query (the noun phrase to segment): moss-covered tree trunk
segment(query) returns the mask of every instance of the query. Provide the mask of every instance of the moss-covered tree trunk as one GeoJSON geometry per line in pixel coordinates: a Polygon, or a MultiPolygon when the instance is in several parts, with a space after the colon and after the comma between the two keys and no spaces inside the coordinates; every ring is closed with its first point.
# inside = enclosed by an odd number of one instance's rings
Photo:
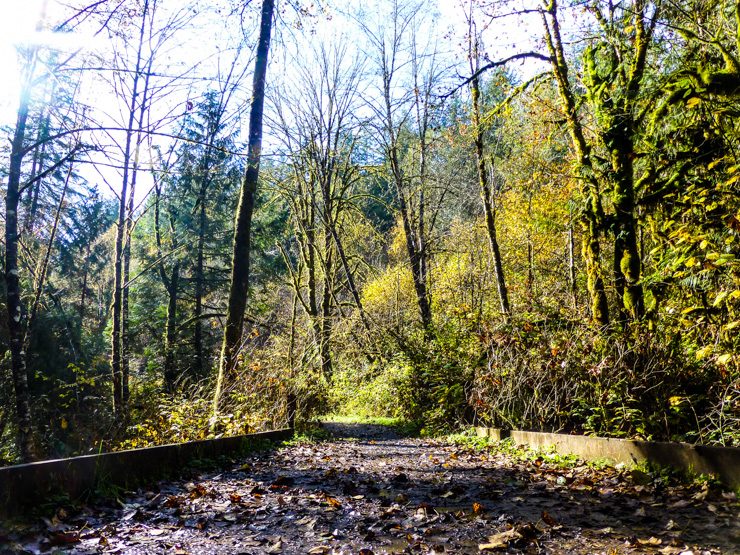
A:
{"type": "Polygon", "coordinates": [[[582,125],[579,119],[575,97],[570,80],[568,67],[561,38],[559,21],[557,0],[551,0],[542,10],[542,18],[545,35],[545,41],[550,57],[552,71],[556,81],[563,112],[576,156],[577,164],[577,173],[583,184],[582,189],[583,200],[581,214],[583,234],[583,255],[586,263],[587,287],[590,300],[591,320],[595,326],[602,327],[609,324],[609,310],[601,264],[601,251],[600,240],[603,218],[600,187],[594,172],[591,149],[587,143],[582,125]]]}

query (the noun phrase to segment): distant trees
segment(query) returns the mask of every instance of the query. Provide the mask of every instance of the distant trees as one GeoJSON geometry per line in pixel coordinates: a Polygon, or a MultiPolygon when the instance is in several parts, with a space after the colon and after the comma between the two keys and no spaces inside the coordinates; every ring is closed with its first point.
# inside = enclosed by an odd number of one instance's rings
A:
{"type": "MultiPolygon", "coordinates": [[[[183,119],[180,134],[184,141],[173,146],[168,153],[160,153],[153,174],[154,189],[148,216],[141,222],[144,226],[140,237],[145,259],[156,268],[162,285],[167,295],[167,303],[163,341],[163,373],[165,390],[175,392],[183,379],[198,381],[207,377],[211,368],[213,345],[208,339],[204,323],[221,315],[216,306],[206,306],[212,295],[225,283],[227,248],[223,238],[231,231],[231,212],[233,208],[233,194],[240,167],[236,159],[233,123],[227,109],[228,97],[234,84],[228,83],[226,89],[207,91],[183,119]],[[177,357],[180,351],[192,354],[186,357],[177,357]],[[183,338],[185,329],[190,331],[190,338],[183,338]]],[[[149,290],[146,295],[157,295],[149,290]]]]}
{"type": "Polygon", "coordinates": [[[430,182],[429,161],[433,130],[436,94],[444,72],[433,46],[422,42],[421,35],[425,17],[420,3],[405,3],[394,0],[388,7],[387,12],[375,14],[376,25],[358,21],[366,36],[371,64],[377,77],[372,92],[368,96],[368,104],[374,115],[371,121],[387,170],[387,180],[393,186],[420,317],[423,328],[429,332],[433,322],[429,276],[430,256],[430,239],[433,234],[439,207],[434,201],[444,197],[444,191],[435,190],[430,182]]]}
{"type": "Polygon", "coordinates": [[[542,40],[532,52],[496,52],[489,34],[511,17],[498,1],[467,2],[467,25],[442,33],[423,1],[379,0],[346,13],[299,2],[236,4],[143,0],[132,3],[95,3],[75,12],[57,31],[85,27],[107,39],[81,51],[38,44],[22,48],[25,87],[0,160],[5,222],[3,299],[7,317],[0,329],[5,364],[0,366],[0,457],[8,461],[112,447],[129,447],[256,430],[327,410],[400,415],[421,419],[429,431],[477,421],[528,427],[736,443],[740,324],[737,121],[740,80],[736,2],[630,0],[622,4],[586,3],[571,26],[571,5],[536,1],[513,16],[538,20],[542,40]],[[277,29],[283,64],[267,82],[268,56],[277,29]],[[330,37],[328,16],[345,22],[355,35],[330,37]],[[506,64],[526,58],[540,64],[523,78],[506,64]],[[271,138],[261,142],[264,118],[271,138]]]}
{"type": "Polygon", "coordinates": [[[340,294],[343,289],[348,292],[365,328],[370,326],[362,305],[356,277],[357,267],[344,244],[343,229],[351,218],[361,217],[355,198],[360,172],[357,160],[357,149],[363,133],[362,122],[355,114],[360,105],[359,91],[361,67],[357,59],[349,59],[346,48],[336,45],[316,47],[314,58],[316,63],[301,70],[293,84],[297,94],[275,99],[276,120],[274,127],[276,134],[282,137],[288,171],[276,186],[290,208],[296,252],[283,251],[283,257],[290,276],[290,282],[296,299],[310,321],[323,377],[331,384],[333,374],[331,348],[332,330],[337,310],[342,311],[340,294]]]}

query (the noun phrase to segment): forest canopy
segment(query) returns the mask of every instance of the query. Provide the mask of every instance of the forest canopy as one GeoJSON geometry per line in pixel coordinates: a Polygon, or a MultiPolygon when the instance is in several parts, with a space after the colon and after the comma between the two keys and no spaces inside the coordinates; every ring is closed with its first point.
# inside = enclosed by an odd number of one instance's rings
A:
{"type": "Polygon", "coordinates": [[[59,2],[47,0],[24,35],[9,33],[12,63],[0,55],[6,73],[17,75],[0,101],[4,140],[0,152],[4,277],[0,285],[0,464],[274,429],[329,413],[402,417],[433,434],[470,424],[740,446],[740,175],[740,1],[676,0],[454,0],[376,0],[357,7],[335,0],[114,0],[59,2]]]}

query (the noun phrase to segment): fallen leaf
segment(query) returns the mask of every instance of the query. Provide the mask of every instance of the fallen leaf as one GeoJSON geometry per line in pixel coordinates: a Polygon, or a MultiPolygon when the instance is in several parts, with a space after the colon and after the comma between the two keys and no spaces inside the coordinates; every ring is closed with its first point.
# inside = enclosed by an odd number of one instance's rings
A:
{"type": "Polygon", "coordinates": [[[478,546],[480,551],[508,549],[509,542],[522,538],[521,534],[514,528],[512,528],[503,532],[490,536],[487,543],[483,543],[478,546]]]}
{"type": "Polygon", "coordinates": [[[208,491],[204,485],[198,484],[190,490],[190,495],[191,499],[194,499],[206,496],[208,491]]]}
{"type": "Polygon", "coordinates": [[[543,521],[548,525],[552,527],[552,526],[556,526],[558,524],[556,520],[546,511],[543,510],[541,516],[543,521]]]}
{"type": "Polygon", "coordinates": [[[278,540],[273,544],[269,547],[267,548],[266,552],[269,553],[278,553],[282,551],[283,547],[283,545],[282,540],[278,540]]]}
{"type": "Polygon", "coordinates": [[[62,532],[56,532],[49,537],[49,541],[50,545],[55,546],[67,545],[81,542],[78,533],[62,532]]]}
{"type": "Polygon", "coordinates": [[[184,501],[181,497],[173,495],[168,496],[163,505],[166,508],[178,508],[182,505],[184,501]]]}

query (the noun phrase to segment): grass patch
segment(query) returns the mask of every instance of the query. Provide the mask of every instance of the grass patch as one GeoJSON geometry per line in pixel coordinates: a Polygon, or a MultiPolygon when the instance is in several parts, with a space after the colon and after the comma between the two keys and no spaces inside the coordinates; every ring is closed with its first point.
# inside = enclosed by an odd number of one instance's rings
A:
{"type": "Polygon", "coordinates": [[[442,436],[443,440],[475,450],[501,453],[507,455],[518,461],[525,462],[541,461],[565,468],[572,468],[578,466],[585,465],[593,468],[600,469],[613,466],[608,464],[606,460],[592,461],[584,461],[575,455],[558,453],[554,448],[548,449],[539,448],[535,449],[516,444],[510,437],[499,441],[489,437],[482,437],[478,436],[475,429],[470,429],[458,433],[442,436]]]}
{"type": "Polygon", "coordinates": [[[371,416],[350,415],[330,414],[320,418],[320,421],[325,422],[332,422],[346,424],[368,424],[395,427],[405,422],[403,419],[395,417],[371,416]]]}
{"type": "Polygon", "coordinates": [[[403,437],[418,437],[422,429],[422,424],[417,422],[411,421],[398,417],[376,416],[350,415],[344,414],[328,414],[319,419],[323,422],[330,422],[344,424],[362,424],[384,426],[393,428],[395,432],[403,437]]]}
{"type": "Polygon", "coordinates": [[[616,471],[631,473],[633,477],[642,475],[641,479],[648,483],[664,485],[705,486],[720,490],[724,489],[716,477],[682,472],[673,468],[644,461],[631,464],[615,464],[606,459],[584,460],[575,455],[558,453],[554,447],[533,449],[522,445],[517,445],[510,437],[499,441],[489,437],[480,437],[474,428],[441,437],[442,440],[474,450],[501,453],[507,455],[519,462],[544,462],[562,468],[572,468],[580,466],[585,466],[595,470],[611,469],[616,471]]]}

